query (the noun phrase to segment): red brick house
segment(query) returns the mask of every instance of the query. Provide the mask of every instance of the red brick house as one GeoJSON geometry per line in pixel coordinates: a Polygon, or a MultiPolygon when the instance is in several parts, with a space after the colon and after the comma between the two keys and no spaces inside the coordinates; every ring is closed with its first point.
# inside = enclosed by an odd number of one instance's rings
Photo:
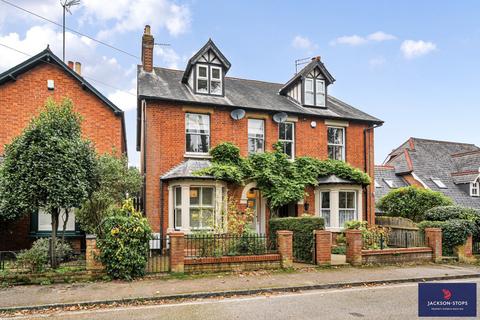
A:
{"type": "MultiPolygon", "coordinates": [[[[31,118],[38,114],[48,97],[59,101],[65,97],[69,98],[73,101],[75,108],[83,117],[82,130],[85,137],[91,140],[99,153],[105,153],[114,151],[119,154],[127,152],[124,116],[123,111],[112,103],[81,76],[81,64],[71,62],[67,65],[48,48],[18,65],[0,74],[0,137],[0,158],[4,151],[4,145],[10,143],[14,137],[18,136],[28,124],[31,118]]],[[[33,239],[51,233],[50,216],[36,213],[24,218],[20,221],[2,227],[0,239],[0,250],[16,250],[28,247],[33,239]]],[[[73,216],[67,222],[68,237],[75,238],[83,237],[73,216]]]]}
{"type": "Polygon", "coordinates": [[[241,206],[249,205],[255,209],[255,229],[261,233],[267,232],[269,216],[295,216],[307,213],[325,217],[328,228],[334,231],[342,229],[344,222],[353,219],[374,221],[374,207],[373,188],[361,186],[334,176],[321,179],[319,187],[307,189],[309,196],[300,202],[288,205],[274,213],[270,213],[255,184],[246,182],[245,186],[233,186],[207,176],[199,178],[192,173],[210,165],[208,150],[223,141],[231,142],[240,147],[242,157],[254,152],[270,151],[274,142],[281,141],[288,157],[310,156],[322,159],[332,158],[345,161],[374,177],[374,128],[383,122],[327,94],[328,88],[335,80],[317,56],[290,80],[284,83],[277,83],[226,77],[231,64],[211,39],[189,60],[185,70],[175,70],[153,66],[153,53],[154,39],[150,32],[150,27],[146,26],[142,41],[142,65],[138,67],[137,149],[141,152],[141,171],[145,174],[144,191],[144,204],[145,212],[155,232],[164,234],[175,229],[187,232],[208,228],[206,221],[212,217],[218,222],[220,212],[225,208],[224,200],[227,193],[235,198],[241,206]]]}

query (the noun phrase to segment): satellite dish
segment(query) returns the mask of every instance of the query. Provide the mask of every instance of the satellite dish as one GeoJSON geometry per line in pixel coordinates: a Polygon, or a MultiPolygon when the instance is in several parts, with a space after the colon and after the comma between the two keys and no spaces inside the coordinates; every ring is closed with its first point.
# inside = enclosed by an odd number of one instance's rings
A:
{"type": "Polygon", "coordinates": [[[278,112],[280,113],[275,113],[273,116],[273,120],[278,123],[282,123],[286,121],[288,117],[288,115],[284,112],[278,112]]]}
{"type": "Polygon", "coordinates": [[[241,109],[236,109],[232,111],[231,112],[231,117],[235,120],[239,120],[245,117],[245,113],[246,115],[245,110],[241,109]]]}

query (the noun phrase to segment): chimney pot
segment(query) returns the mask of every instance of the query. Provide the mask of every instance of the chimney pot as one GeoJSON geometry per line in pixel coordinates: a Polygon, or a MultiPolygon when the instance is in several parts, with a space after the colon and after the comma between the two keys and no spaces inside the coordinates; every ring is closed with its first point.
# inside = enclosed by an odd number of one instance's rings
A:
{"type": "Polygon", "coordinates": [[[320,61],[321,59],[321,57],[320,56],[316,56],[311,59],[313,61],[320,61]]]}
{"type": "Polygon", "coordinates": [[[145,35],[150,35],[151,29],[150,25],[145,25],[144,32],[145,35]]]}
{"type": "Polygon", "coordinates": [[[68,61],[68,67],[73,70],[74,68],[74,62],[72,61],[68,61]]]}
{"type": "Polygon", "coordinates": [[[75,72],[79,75],[81,76],[81,63],[79,62],[75,62],[75,72]]]}

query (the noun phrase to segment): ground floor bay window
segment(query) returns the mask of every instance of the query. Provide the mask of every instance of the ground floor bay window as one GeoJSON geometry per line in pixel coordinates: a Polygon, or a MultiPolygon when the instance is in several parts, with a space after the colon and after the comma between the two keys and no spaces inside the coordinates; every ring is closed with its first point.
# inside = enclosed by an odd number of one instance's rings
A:
{"type": "Polygon", "coordinates": [[[315,209],[316,215],[324,218],[326,230],[339,231],[343,229],[345,222],[356,220],[362,220],[362,187],[357,185],[346,185],[341,184],[337,185],[321,185],[315,189],[315,201],[316,205],[315,209]]]}
{"type": "Polygon", "coordinates": [[[222,214],[226,208],[226,203],[225,199],[227,190],[226,186],[223,182],[215,181],[200,181],[190,180],[188,181],[174,181],[170,182],[169,191],[169,216],[168,227],[169,231],[174,230],[178,230],[186,232],[205,231],[212,231],[219,228],[223,225],[222,214]]]}

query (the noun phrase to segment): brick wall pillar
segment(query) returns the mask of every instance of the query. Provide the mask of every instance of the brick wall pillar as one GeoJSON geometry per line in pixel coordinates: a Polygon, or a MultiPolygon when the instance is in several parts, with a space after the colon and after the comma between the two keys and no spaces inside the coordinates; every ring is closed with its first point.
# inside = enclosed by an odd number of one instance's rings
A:
{"type": "Polygon", "coordinates": [[[176,273],[184,273],[185,245],[185,237],[183,232],[177,231],[174,231],[167,234],[170,238],[170,271],[176,273]]]}
{"type": "Polygon", "coordinates": [[[278,230],[277,233],[277,237],[278,251],[281,256],[282,268],[289,268],[293,267],[293,232],[286,230],[278,230]]]}
{"type": "Polygon", "coordinates": [[[467,262],[467,263],[476,261],[476,259],[473,255],[473,239],[471,235],[467,237],[465,244],[456,247],[455,250],[456,253],[460,262],[467,262]]]}
{"type": "Polygon", "coordinates": [[[100,251],[96,243],[96,236],[94,235],[86,235],[86,270],[89,271],[96,271],[103,270],[104,266],[103,265],[99,259],[100,251]]]}
{"type": "Polygon", "coordinates": [[[356,266],[362,264],[362,236],[360,230],[348,230],[344,233],[346,233],[346,262],[356,266]]]}
{"type": "Polygon", "coordinates": [[[433,251],[433,261],[436,262],[441,262],[442,260],[442,230],[439,228],[427,228],[424,230],[425,234],[425,240],[427,244],[433,251]]]}
{"type": "Polygon", "coordinates": [[[330,231],[322,230],[314,230],[315,244],[314,262],[318,265],[331,265],[331,256],[332,238],[332,234],[330,231]]]}

